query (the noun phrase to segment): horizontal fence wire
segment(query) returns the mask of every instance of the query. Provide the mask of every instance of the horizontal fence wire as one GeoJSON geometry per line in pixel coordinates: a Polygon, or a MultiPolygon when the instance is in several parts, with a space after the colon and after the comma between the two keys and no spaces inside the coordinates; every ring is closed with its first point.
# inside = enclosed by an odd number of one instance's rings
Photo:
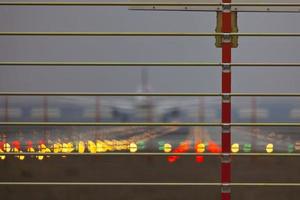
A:
{"type": "Polygon", "coordinates": [[[269,123],[217,123],[219,122],[214,123],[210,123],[188,122],[168,123],[162,122],[0,122],[0,126],[41,126],[45,127],[50,126],[159,126],[177,126],[188,127],[197,126],[218,127],[225,126],[246,127],[251,127],[255,126],[266,127],[300,127],[300,123],[287,123],[283,122],[269,123]]]}
{"type": "Polygon", "coordinates": [[[145,67],[143,66],[158,67],[218,67],[226,64],[233,67],[249,67],[253,66],[262,67],[300,67],[300,63],[225,63],[203,62],[79,62],[57,61],[0,61],[0,66],[63,66],[74,67],[78,66],[107,67],[117,67],[121,66],[130,67],[145,67]]]}
{"type": "Polygon", "coordinates": [[[187,97],[200,96],[221,96],[221,94],[219,93],[141,93],[137,92],[131,93],[112,93],[110,92],[106,93],[88,92],[90,93],[70,92],[0,92],[0,96],[158,96],[168,96],[168,97],[172,96],[176,97],[177,96],[187,97]]]}
{"type": "MultiPolygon", "coordinates": [[[[25,62],[22,61],[18,62],[12,62],[8,61],[10,62],[0,62],[0,66],[7,66],[5,65],[12,66],[105,66],[103,67],[110,66],[124,66],[128,67],[133,66],[131,67],[146,66],[156,66],[160,67],[162,66],[167,67],[180,66],[199,67],[201,66],[206,67],[210,66],[211,67],[216,67],[221,65],[221,63],[214,63],[194,62],[63,62],[65,61],[59,62],[37,62],[33,61],[25,62]]],[[[300,62],[299,65],[300,67],[300,62]]]]}
{"type": "Polygon", "coordinates": [[[177,2],[152,2],[148,1],[150,2],[0,2],[0,6],[198,6],[196,7],[203,6],[236,6],[247,7],[256,6],[260,7],[258,6],[266,7],[264,6],[273,7],[289,7],[300,6],[300,3],[246,3],[212,3],[206,2],[208,3],[202,2],[197,3],[195,2],[185,2],[181,3],[177,2]]]}
{"type": "Polygon", "coordinates": [[[239,97],[249,97],[253,96],[260,97],[300,97],[300,93],[159,93],[131,92],[121,93],[107,92],[101,93],[103,92],[0,92],[0,96],[108,96],[112,97],[117,96],[131,97],[131,96],[135,97],[140,96],[166,97],[196,97],[201,96],[220,97],[224,96],[239,97]]]}
{"type": "Polygon", "coordinates": [[[236,157],[253,156],[258,157],[256,156],[265,157],[299,157],[300,153],[191,153],[193,152],[187,153],[176,153],[150,152],[137,152],[139,153],[133,152],[121,152],[89,153],[78,153],[74,152],[68,153],[54,153],[32,152],[0,152],[0,155],[15,156],[23,155],[26,156],[36,156],[40,155],[49,156],[206,156],[210,157],[221,156],[231,156],[236,157]]]}
{"type": "Polygon", "coordinates": [[[124,6],[171,6],[221,6],[224,4],[222,3],[208,3],[210,2],[204,3],[196,3],[190,2],[192,3],[184,2],[183,3],[177,2],[152,2],[148,1],[150,2],[0,2],[1,7],[2,6],[115,6],[119,7],[124,6]]]}
{"type": "Polygon", "coordinates": [[[209,182],[205,183],[189,182],[0,182],[0,185],[8,186],[9,185],[17,185],[28,186],[32,185],[37,186],[264,186],[273,187],[278,186],[299,187],[300,183],[225,183],[227,184],[221,183],[215,183],[209,182]]]}
{"type": "Polygon", "coordinates": [[[110,37],[121,36],[127,36],[127,37],[131,36],[135,37],[142,36],[165,37],[170,37],[174,36],[178,37],[190,37],[213,36],[236,36],[259,37],[300,37],[300,33],[218,33],[210,32],[212,33],[196,32],[0,32],[0,36],[70,36],[106,36],[110,37]]]}

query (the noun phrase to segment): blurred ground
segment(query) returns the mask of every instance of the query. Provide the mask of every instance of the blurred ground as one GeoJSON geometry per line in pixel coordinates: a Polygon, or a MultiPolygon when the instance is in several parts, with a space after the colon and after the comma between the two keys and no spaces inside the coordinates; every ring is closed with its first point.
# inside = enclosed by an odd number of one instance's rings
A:
{"type": "MultiPolygon", "coordinates": [[[[165,157],[111,156],[100,156],[94,157],[82,156],[65,158],[55,157],[46,160],[40,161],[33,159],[28,159],[21,162],[12,158],[0,163],[0,177],[1,181],[38,181],[103,182],[220,182],[220,158],[206,157],[204,163],[200,164],[195,162],[193,157],[182,157],[175,163],[171,164],[167,162],[165,157]]],[[[206,200],[220,199],[220,187],[178,186],[150,186],[42,186],[0,186],[0,191],[1,197],[8,200],[23,199],[43,199],[47,200],[60,199],[149,199],[208,199],[206,200]]],[[[241,157],[233,159],[233,167],[232,182],[299,182],[300,169],[300,163],[297,158],[275,157],[241,157]]],[[[267,200],[298,200],[299,196],[300,188],[294,187],[233,187],[232,192],[233,200],[241,199],[246,200],[260,199],[267,200]]]]}

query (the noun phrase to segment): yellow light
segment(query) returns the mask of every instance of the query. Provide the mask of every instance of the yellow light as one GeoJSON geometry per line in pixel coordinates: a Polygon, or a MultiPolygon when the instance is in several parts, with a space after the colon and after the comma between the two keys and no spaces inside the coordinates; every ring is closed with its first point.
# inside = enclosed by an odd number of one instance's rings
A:
{"type": "MultiPolygon", "coordinates": [[[[0,158],[1,160],[5,160],[6,156],[5,155],[1,155],[0,158]]],[[[0,153],[4,153],[4,151],[0,149],[0,153]]]]}
{"type": "Polygon", "coordinates": [[[129,147],[129,151],[132,153],[137,152],[137,145],[134,143],[130,143],[129,147]]]}
{"type": "Polygon", "coordinates": [[[97,140],[96,147],[96,151],[99,152],[106,152],[107,150],[107,145],[103,142],[99,140],[97,140]]]}
{"type": "Polygon", "coordinates": [[[88,149],[90,152],[91,153],[96,153],[97,151],[97,147],[95,143],[93,141],[89,140],[88,143],[88,149]]]}
{"type": "MultiPolygon", "coordinates": [[[[52,151],[48,148],[47,148],[45,144],[41,144],[40,146],[39,144],[39,152],[44,153],[49,153],[52,151]]],[[[39,160],[43,160],[45,158],[43,157],[45,156],[39,155],[35,157],[39,160]]]]}
{"type": "Polygon", "coordinates": [[[104,142],[106,146],[106,150],[109,151],[114,151],[115,149],[114,144],[116,144],[112,141],[108,140],[104,140],[104,142]]]}
{"type": "Polygon", "coordinates": [[[73,145],[70,141],[68,144],[67,142],[67,153],[72,153],[70,152],[74,151],[73,145]]]}
{"type": "Polygon", "coordinates": [[[171,152],[172,150],[172,145],[167,143],[165,144],[164,145],[164,152],[167,153],[171,152]]]}
{"type": "Polygon", "coordinates": [[[38,156],[37,157],[38,160],[43,160],[44,158],[45,157],[40,155],[38,156]]]}
{"type": "MultiPolygon", "coordinates": [[[[24,155],[20,155],[18,156],[19,160],[24,160],[25,158],[25,156],[24,155]]],[[[19,152],[22,153],[22,151],[19,152]]]]}
{"type": "Polygon", "coordinates": [[[268,153],[272,153],[274,149],[274,145],[270,143],[271,144],[267,144],[266,149],[267,154],[268,153]]]}
{"type": "Polygon", "coordinates": [[[231,149],[232,153],[238,153],[240,149],[240,147],[238,143],[234,143],[233,145],[232,143],[231,149]]]}
{"type": "Polygon", "coordinates": [[[60,143],[56,143],[53,145],[53,149],[54,153],[60,153],[62,150],[62,145],[60,143]]]}
{"type": "Polygon", "coordinates": [[[67,153],[68,151],[68,144],[67,143],[63,143],[62,146],[62,153],[67,153]]]}
{"type": "Polygon", "coordinates": [[[26,150],[29,152],[35,152],[34,148],[32,147],[31,147],[26,150]]]}
{"type": "Polygon", "coordinates": [[[85,145],[83,141],[79,141],[78,146],[78,152],[80,153],[84,153],[85,151],[85,145]]]}
{"type": "Polygon", "coordinates": [[[45,152],[46,148],[47,148],[45,144],[42,144],[38,146],[39,148],[40,153],[41,152],[45,152]]]}
{"type": "Polygon", "coordinates": [[[11,148],[9,143],[5,143],[4,146],[4,151],[9,152],[11,151],[11,148]]]}
{"type": "Polygon", "coordinates": [[[205,152],[205,144],[201,143],[196,146],[196,151],[197,153],[201,153],[205,152]]]}

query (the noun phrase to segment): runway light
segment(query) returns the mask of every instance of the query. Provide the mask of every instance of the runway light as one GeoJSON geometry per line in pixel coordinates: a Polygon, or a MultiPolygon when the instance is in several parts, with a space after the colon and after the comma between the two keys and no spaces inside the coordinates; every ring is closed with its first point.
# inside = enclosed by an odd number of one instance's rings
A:
{"type": "Polygon", "coordinates": [[[134,143],[130,143],[129,147],[129,151],[132,153],[137,152],[137,145],[134,143]]]}
{"type": "Polygon", "coordinates": [[[4,146],[4,151],[6,152],[10,152],[11,151],[11,147],[9,143],[5,143],[4,146]]]}
{"type": "Polygon", "coordinates": [[[168,143],[164,144],[164,152],[167,153],[171,152],[172,150],[172,145],[168,143]]]}
{"type": "Polygon", "coordinates": [[[70,153],[74,151],[74,148],[73,143],[69,142],[68,144],[67,142],[67,153],[70,153]]]}
{"type": "Polygon", "coordinates": [[[138,141],[137,143],[138,149],[142,150],[145,149],[145,142],[143,141],[138,141]]]}
{"type": "MultiPolygon", "coordinates": [[[[5,143],[1,141],[0,142],[0,153],[4,153],[4,145],[5,143]]],[[[0,158],[1,160],[5,160],[6,156],[5,155],[1,155],[0,158]]]]}
{"type": "Polygon", "coordinates": [[[252,145],[250,144],[244,144],[243,149],[244,152],[246,153],[250,153],[252,150],[252,145]]]}
{"type": "Polygon", "coordinates": [[[62,146],[62,153],[67,153],[68,151],[68,147],[67,143],[63,143],[62,146]]]}
{"type": "Polygon", "coordinates": [[[221,151],[221,149],[218,144],[212,141],[209,141],[208,146],[208,151],[210,151],[212,153],[220,153],[221,151]]]}
{"type": "Polygon", "coordinates": [[[201,153],[205,152],[205,144],[201,143],[200,143],[196,145],[196,151],[197,153],[201,153]]]}
{"type": "Polygon", "coordinates": [[[238,153],[240,149],[239,144],[238,143],[234,143],[233,145],[232,143],[231,152],[234,153],[238,153]]]}
{"type": "MultiPolygon", "coordinates": [[[[18,158],[20,160],[24,160],[25,158],[25,156],[23,155],[19,155],[18,158]]],[[[22,151],[19,152],[22,153],[22,151]]]]}
{"type": "Polygon", "coordinates": [[[272,153],[274,150],[274,145],[270,143],[271,144],[267,144],[266,149],[267,154],[268,153],[272,153]]]}
{"type": "Polygon", "coordinates": [[[85,151],[85,145],[83,141],[79,141],[78,146],[78,153],[84,153],[85,151]]]}
{"type": "Polygon", "coordinates": [[[97,148],[95,143],[93,141],[89,140],[88,143],[88,149],[90,153],[96,153],[97,152],[97,148]]]}
{"type": "Polygon", "coordinates": [[[288,153],[293,153],[295,150],[295,148],[293,144],[288,144],[288,153]]]}
{"type": "Polygon", "coordinates": [[[102,153],[102,152],[106,152],[107,150],[107,145],[103,142],[99,140],[96,142],[96,151],[102,153]]]}
{"type": "Polygon", "coordinates": [[[37,159],[41,161],[42,160],[44,159],[44,156],[40,155],[36,157],[38,158],[37,159]]]}
{"type": "Polygon", "coordinates": [[[158,144],[158,150],[160,151],[164,151],[164,146],[165,142],[163,141],[159,141],[158,144]]]}
{"type": "Polygon", "coordinates": [[[58,143],[55,143],[53,146],[53,152],[56,153],[60,153],[62,150],[62,144],[58,143]]]}
{"type": "MultiPolygon", "coordinates": [[[[1,160],[5,160],[6,156],[5,155],[1,155],[0,158],[1,160]]],[[[4,153],[5,152],[1,149],[0,148],[0,153],[4,153]]]]}
{"type": "Polygon", "coordinates": [[[20,145],[21,147],[20,142],[21,141],[16,140],[12,142],[13,151],[16,152],[18,152],[20,149],[20,145]]]}
{"type": "Polygon", "coordinates": [[[296,142],[294,147],[296,151],[300,151],[300,142],[296,142]]]}
{"type": "MultiPolygon", "coordinates": [[[[176,149],[175,148],[173,152],[176,153],[183,153],[188,151],[190,147],[190,141],[186,140],[186,141],[181,142],[177,148],[176,149]]],[[[167,160],[168,160],[169,163],[173,163],[177,161],[178,158],[179,160],[180,156],[168,156],[167,160]]]]}

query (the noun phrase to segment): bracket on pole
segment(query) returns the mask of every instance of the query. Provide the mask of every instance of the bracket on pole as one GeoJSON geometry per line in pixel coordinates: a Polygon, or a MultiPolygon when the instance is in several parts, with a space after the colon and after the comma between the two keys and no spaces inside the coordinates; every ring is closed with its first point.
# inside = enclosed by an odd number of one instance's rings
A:
{"type": "MultiPolygon", "coordinates": [[[[238,31],[237,14],[237,12],[231,12],[231,19],[232,29],[232,33],[237,33],[238,31]]],[[[215,32],[218,33],[222,33],[222,12],[220,11],[218,12],[217,13],[217,20],[215,32]]],[[[215,38],[216,40],[215,45],[217,48],[221,48],[222,47],[222,43],[224,38],[224,36],[216,36],[215,38]]],[[[232,45],[231,47],[233,48],[237,48],[238,46],[238,36],[230,36],[230,38],[232,45]]]]}

